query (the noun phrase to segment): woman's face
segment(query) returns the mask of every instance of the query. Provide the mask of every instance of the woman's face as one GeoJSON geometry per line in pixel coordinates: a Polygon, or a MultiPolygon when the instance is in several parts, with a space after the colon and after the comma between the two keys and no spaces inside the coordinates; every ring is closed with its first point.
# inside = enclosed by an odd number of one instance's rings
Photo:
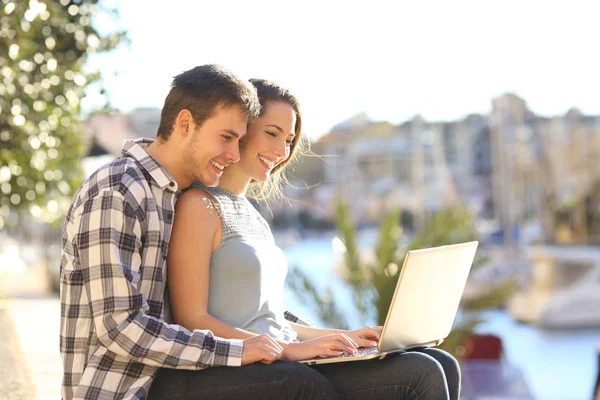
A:
{"type": "Polygon", "coordinates": [[[263,115],[247,126],[247,133],[240,142],[240,159],[238,166],[252,179],[259,181],[266,181],[274,168],[288,158],[295,135],[296,115],[292,107],[287,103],[278,101],[276,102],[266,102],[263,115]]]}

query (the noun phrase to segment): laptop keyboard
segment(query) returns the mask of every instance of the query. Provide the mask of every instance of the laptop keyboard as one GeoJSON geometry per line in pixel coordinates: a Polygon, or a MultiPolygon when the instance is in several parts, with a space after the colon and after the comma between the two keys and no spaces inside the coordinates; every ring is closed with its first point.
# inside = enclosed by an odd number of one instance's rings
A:
{"type": "Polygon", "coordinates": [[[339,357],[355,357],[367,355],[379,352],[376,346],[375,347],[371,347],[361,348],[357,349],[355,353],[353,353],[343,352],[341,356],[339,357]]]}

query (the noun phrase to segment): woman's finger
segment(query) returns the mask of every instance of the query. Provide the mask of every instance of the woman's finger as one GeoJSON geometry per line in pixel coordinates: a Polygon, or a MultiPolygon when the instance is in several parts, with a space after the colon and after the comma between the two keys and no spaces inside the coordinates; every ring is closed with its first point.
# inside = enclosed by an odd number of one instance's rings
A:
{"type": "Polygon", "coordinates": [[[372,347],[377,346],[377,344],[378,342],[374,340],[370,340],[365,338],[360,338],[358,341],[359,347],[372,347]]]}
{"type": "Polygon", "coordinates": [[[379,340],[381,335],[381,334],[378,330],[374,329],[370,328],[372,329],[365,329],[361,334],[362,337],[370,339],[374,339],[379,340]]]}
{"type": "Polygon", "coordinates": [[[338,339],[330,339],[326,344],[326,348],[328,349],[340,351],[344,351],[349,353],[353,353],[357,350],[356,349],[355,347],[350,346],[344,342],[338,339]]]}
{"type": "Polygon", "coordinates": [[[359,347],[357,343],[355,341],[345,334],[342,334],[338,335],[338,340],[340,340],[347,344],[347,345],[351,347],[357,348],[359,347]]]}
{"type": "Polygon", "coordinates": [[[321,356],[332,357],[338,357],[342,355],[343,353],[342,351],[338,351],[330,349],[327,349],[323,355],[321,356]]]}

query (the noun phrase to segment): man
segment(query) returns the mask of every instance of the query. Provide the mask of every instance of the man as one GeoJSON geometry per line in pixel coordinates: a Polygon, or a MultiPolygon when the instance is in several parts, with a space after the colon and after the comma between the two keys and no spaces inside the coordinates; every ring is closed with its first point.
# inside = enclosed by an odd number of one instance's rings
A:
{"type": "MultiPolygon", "coordinates": [[[[231,368],[227,375],[232,397],[242,379],[252,375],[252,384],[261,383],[266,388],[286,388],[290,396],[316,396],[320,393],[335,393],[329,384],[315,372],[303,366],[282,362],[265,372],[265,365],[281,358],[282,347],[266,335],[243,341],[218,339],[209,331],[191,331],[164,321],[163,299],[165,287],[167,250],[178,192],[196,180],[208,186],[216,186],[223,169],[239,159],[238,141],[244,136],[248,121],[258,116],[260,107],[256,94],[250,85],[218,66],[204,65],[182,73],[175,78],[163,108],[156,141],[146,139],[125,143],[122,155],[90,176],[76,194],[64,224],[60,283],[61,317],[60,349],[64,368],[62,399],[146,399],[158,368],[196,370],[221,366],[231,367],[261,362],[244,368],[231,368]]],[[[159,387],[163,394],[171,388],[159,387]]]]}

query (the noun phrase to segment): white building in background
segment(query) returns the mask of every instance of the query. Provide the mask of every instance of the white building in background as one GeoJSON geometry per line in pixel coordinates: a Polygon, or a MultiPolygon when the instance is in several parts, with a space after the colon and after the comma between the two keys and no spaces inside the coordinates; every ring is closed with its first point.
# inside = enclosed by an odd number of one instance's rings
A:
{"type": "MultiPolygon", "coordinates": [[[[559,207],[580,201],[600,179],[600,117],[583,115],[574,109],[562,116],[548,117],[538,116],[528,109],[525,101],[514,94],[506,94],[492,100],[490,113],[486,115],[470,115],[458,121],[444,122],[427,122],[418,116],[399,125],[369,121],[363,113],[340,124],[319,140],[324,149],[324,182],[317,190],[319,199],[333,199],[337,195],[342,196],[349,204],[356,218],[366,221],[378,219],[391,207],[398,207],[411,211],[417,216],[457,203],[466,205],[485,218],[497,220],[504,229],[505,239],[515,241],[517,237],[508,237],[525,220],[540,220],[542,211],[548,208],[548,199],[552,199],[559,207]]],[[[322,208],[329,210],[328,217],[332,216],[332,207],[326,203],[322,208]]]]}
{"type": "Polygon", "coordinates": [[[144,137],[151,138],[155,138],[158,130],[161,110],[153,108],[139,108],[132,110],[129,114],[113,113],[98,113],[94,114],[86,121],[84,130],[86,139],[91,143],[95,139],[98,145],[104,149],[109,153],[115,155],[120,155],[123,144],[126,140],[144,137]]]}
{"type": "Polygon", "coordinates": [[[329,196],[321,194],[320,198],[334,198],[337,194],[347,201],[356,217],[365,221],[376,221],[394,207],[409,211],[414,215],[432,212],[456,203],[465,203],[479,210],[489,202],[490,190],[481,190],[487,186],[477,175],[491,169],[482,167],[489,152],[475,150],[489,145],[484,128],[487,124],[486,117],[474,115],[455,123],[428,123],[418,116],[407,122],[397,126],[387,123],[372,123],[361,115],[333,128],[331,132],[318,142],[323,145],[326,158],[324,165],[325,185],[317,190],[331,192],[329,196]]]}

